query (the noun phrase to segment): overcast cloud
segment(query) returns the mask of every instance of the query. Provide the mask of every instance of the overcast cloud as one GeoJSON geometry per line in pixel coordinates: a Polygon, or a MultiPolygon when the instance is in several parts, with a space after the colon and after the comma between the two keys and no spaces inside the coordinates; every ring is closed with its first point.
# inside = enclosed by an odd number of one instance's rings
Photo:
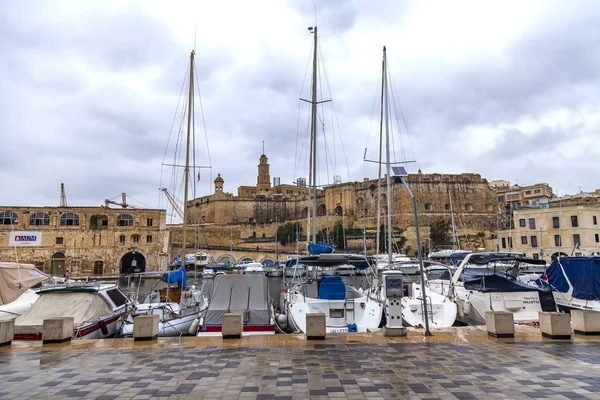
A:
{"type": "MultiPolygon", "coordinates": [[[[263,140],[273,176],[290,183],[299,176],[307,177],[306,141],[309,105],[297,99],[309,97],[310,76],[305,76],[313,39],[306,27],[314,25],[315,3],[323,65],[321,99],[331,98],[336,111],[332,123],[331,103],[319,110],[327,132],[327,153],[321,137],[319,182],[325,184],[337,173],[345,181],[377,176],[375,165],[362,165],[365,146],[369,158],[376,158],[379,111],[375,104],[380,80],[381,48],[386,44],[395,95],[401,104],[408,132],[398,136],[397,121],[393,117],[395,159],[417,159],[412,172],[421,167],[424,173],[478,173],[489,180],[506,179],[523,185],[546,181],[561,194],[600,188],[598,132],[600,127],[600,5],[595,0],[506,2],[458,1],[369,1],[347,0],[308,2],[298,0],[285,2],[257,1],[222,2],[104,1],[6,1],[0,3],[0,133],[3,153],[0,159],[0,205],[59,205],[59,183],[65,182],[69,205],[98,205],[127,191],[132,204],[154,207],[166,205],[157,189],[162,185],[178,191],[169,180],[170,171],[161,167],[196,30],[197,77],[204,111],[212,169],[202,171],[197,195],[209,194],[217,172],[225,179],[225,191],[236,193],[238,185],[254,185],[263,140]]],[[[197,164],[209,165],[200,107],[196,107],[197,164]]],[[[173,162],[173,146],[167,150],[167,162],[173,162]]]]}

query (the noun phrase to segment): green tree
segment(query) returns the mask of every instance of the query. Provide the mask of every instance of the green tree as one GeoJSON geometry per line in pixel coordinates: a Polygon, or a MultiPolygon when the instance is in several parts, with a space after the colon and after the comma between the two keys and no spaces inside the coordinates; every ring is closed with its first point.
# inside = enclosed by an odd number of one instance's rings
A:
{"type": "Polygon", "coordinates": [[[288,243],[295,242],[297,232],[301,232],[298,222],[294,223],[289,222],[279,226],[277,230],[277,234],[278,240],[282,245],[286,245],[288,243]]]}
{"type": "Polygon", "coordinates": [[[440,218],[430,223],[430,238],[432,245],[446,245],[452,242],[450,233],[451,231],[451,221],[441,218],[440,218]]]}
{"type": "MultiPolygon", "coordinates": [[[[407,239],[403,236],[402,236],[405,230],[395,226],[392,229],[392,244],[393,248],[392,252],[399,252],[404,246],[407,239]]],[[[388,245],[387,231],[384,224],[380,225],[379,240],[379,253],[386,253],[388,245]]]]}

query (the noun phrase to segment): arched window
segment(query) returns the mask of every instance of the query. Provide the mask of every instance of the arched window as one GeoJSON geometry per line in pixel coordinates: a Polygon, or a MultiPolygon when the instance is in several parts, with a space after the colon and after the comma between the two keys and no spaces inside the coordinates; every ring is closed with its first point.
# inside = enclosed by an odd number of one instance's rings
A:
{"type": "Polygon", "coordinates": [[[140,235],[136,234],[135,234],[131,236],[131,240],[132,244],[136,244],[135,245],[139,244],[140,239],[140,235]]]}
{"type": "Polygon", "coordinates": [[[133,226],[133,217],[129,214],[119,214],[117,217],[116,221],[116,225],[122,227],[133,226]]]}
{"type": "Polygon", "coordinates": [[[94,264],[94,275],[103,275],[104,270],[103,272],[104,265],[103,261],[95,261],[94,264]]]}
{"type": "Polygon", "coordinates": [[[18,223],[18,218],[17,214],[11,211],[5,211],[1,213],[0,214],[0,225],[14,225],[18,223]]]}
{"type": "Polygon", "coordinates": [[[302,214],[301,217],[303,218],[307,218],[308,216],[308,207],[306,207],[302,210],[302,214]]]}
{"type": "Polygon", "coordinates": [[[30,217],[30,225],[33,226],[45,226],[49,225],[50,216],[46,213],[40,212],[35,212],[37,213],[33,213],[30,217]]]}
{"type": "Polygon", "coordinates": [[[125,239],[126,241],[125,235],[120,235],[119,238],[119,244],[120,246],[124,246],[125,244],[125,239]]]}
{"type": "Polygon", "coordinates": [[[324,204],[322,204],[318,206],[317,211],[317,216],[325,216],[326,214],[326,208],[324,204]]]}
{"type": "Polygon", "coordinates": [[[152,239],[152,235],[147,235],[146,238],[146,243],[148,244],[152,243],[153,237],[152,239]]]}
{"type": "Polygon", "coordinates": [[[344,215],[343,214],[343,210],[341,206],[337,206],[335,209],[335,215],[340,216],[344,215]]]}
{"type": "Polygon", "coordinates": [[[60,226],[79,226],[79,217],[77,214],[73,213],[65,213],[61,215],[60,220],[60,226]]]}

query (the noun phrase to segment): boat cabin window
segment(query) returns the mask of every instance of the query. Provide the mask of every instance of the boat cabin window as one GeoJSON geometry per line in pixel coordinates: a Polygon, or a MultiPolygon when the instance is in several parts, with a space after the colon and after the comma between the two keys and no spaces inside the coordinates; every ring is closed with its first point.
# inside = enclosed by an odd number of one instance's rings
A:
{"type": "Polygon", "coordinates": [[[127,299],[120,290],[116,289],[111,289],[106,292],[108,296],[114,304],[118,307],[119,307],[126,304],[127,303],[127,299]]]}
{"type": "Polygon", "coordinates": [[[332,318],[344,318],[344,309],[330,309],[329,312],[329,317],[332,318]]]}

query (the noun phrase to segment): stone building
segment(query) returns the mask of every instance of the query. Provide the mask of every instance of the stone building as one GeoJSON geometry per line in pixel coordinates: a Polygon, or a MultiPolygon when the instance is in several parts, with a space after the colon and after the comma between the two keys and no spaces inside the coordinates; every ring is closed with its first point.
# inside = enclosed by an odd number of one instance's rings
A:
{"type": "Polygon", "coordinates": [[[15,261],[16,257],[21,262],[34,264],[42,270],[55,276],[62,276],[67,270],[72,276],[99,275],[106,275],[136,271],[162,270],[167,262],[167,254],[169,235],[166,225],[166,210],[98,207],[0,207],[0,259],[4,261],[15,261]],[[30,243],[21,239],[33,239],[30,243]]]}
{"type": "Polygon", "coordinates": [[[526,186],[521,186],[517,185],[511,186],[509,181],[499,180],[490,182],[490,187],[496,191],[498,198],[498,202],[504,206],[508,210],[515,207],[548,203],[548,201],[554,197],[552,188],[546,183],[542,183],[526,186]]]}
{"type": "MultiPolygon", "coordinates": [[[[250,225],[256,236],[256,230],[262,226],[270,232],[275,228],[266,225],[304,219],[308,216],[308,188],[297,185],[287,185],[271,186],[267,179],[269,168],[266,155],[261,155],[256,186],[239,186],[237,196],[223,191],[224,179],[219,175],[215,181],[215,193],[188,201],[190,223],[198,222],[207,225],[250,225]]],[[[448,175],[444,174],[424,174],[420,173],[405,177],[417,200],[420,225],[426,227],[432,222],[440,218],[450,220],[453,212],[458,232],[474,234],[497,230],[499,211],[497,194],[479,174],[448,175]]],[[[317,193],[317,212],[319,229],[341,222],[348,228],[366,226],[377,227],[377,203],[378,181],[366,179],[362,182],[350,182],[327,186],[317,193]]],[[[393,182],[391,187],[392,205],[392,223],[404,230],[415,226],[411,200],[402,184],[393,182]]],[[[380,191],[382,215],[387,215],[386,180],[382,177],[380,191]]]]}
{"type": "Polygon", "coordinates": [[[512,228],[499,231],[497,241],[491,241],[490,245],[498,248],[502,251],[512,251],[522,253],[534,258],[541,258],[549,261],[559,255],[592,255],[600,252],[600,226],[597,222],[600,218],[600,191],[593,193],[584,193],[552,199],[547,203],[516,207],[513,211],[512,228]]]}

